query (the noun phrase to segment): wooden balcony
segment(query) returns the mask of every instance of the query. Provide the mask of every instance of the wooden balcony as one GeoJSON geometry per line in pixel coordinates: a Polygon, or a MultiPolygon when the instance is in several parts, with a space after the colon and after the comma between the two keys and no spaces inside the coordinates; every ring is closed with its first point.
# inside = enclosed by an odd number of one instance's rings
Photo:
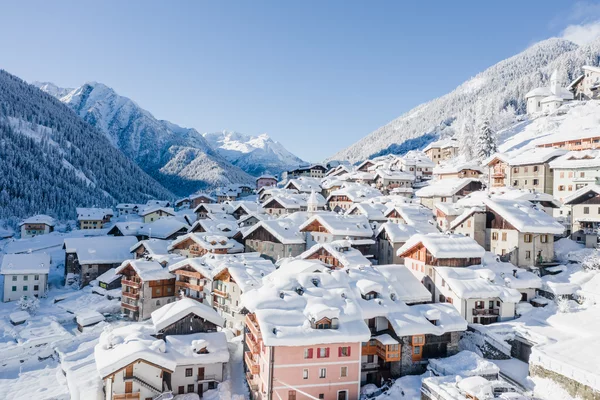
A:
{"type": "Polygon", "coordinates": [[[254,361],[253,357],[251,353],[252,352],[245,352],[244,359],[247,367],[251,374],[256,375],[260,373],[260,367],[257,361],[254,361]]]}
{"type": "Polygon", "coordinates": [[[201,279],[205,278],[198,272],[195,272],[183,270],[180,270],[182,269],[174,271],[175,275],[179,275],[197,279],[201,279]]]}
{"type": "Polygon", "coordinates": [[[184,288],[201,292],[204,290],[204,286],[194,284],[182,281],[177,281],[176,280],[175,285],[177,289],[184,288]]]}
{"type": "Polygon", "coordinates": [[[485,315],[494,316],[498,316],[499,314],[499,309],[477,309],[475,308],[471,311],[473,311],[473,315],[480,316],[487,316],[485,315]]]}
{"type": "Polygon", "coordinates": [[[506,174],[502,171],[493,171],[492,174],[492,178],[505,178],[506,176],[506,174]]]}
{"type": "Polygon", "coordinates": [[[122,308],[135,312],[137,312],[139,311],[139,307],[134,305],[128,304],[124,302],[121,303],[122,308]]]}
{"type": "Polygon", "coordinates": [[[260,347],[258,343],[254,341],[253,335],[250,333],[245,334],[245,339],[246,343],[252,354],[258,354],[260,349],[260,347]]]}
{"type": "Polygon", "coordinates": [[[140,398],[140,393],[138,392],[136,393],[131,393],[117,394],[113,394],[112,396],[113,400],[139,400],[140,398]]]}
{"type": "Polygon", "coordinates": [[[220,290],[214,289],[213,290],[213,294],[218,296],[220,297],[227,298],[230,296],[225,292],[220,290]]]}
{"type": "Polygon", "coordinates": [[[254,381],[254,377],[251,373],[247,373],[246,376],[247,381],[249,386],[252,391],[257,391],[258,389],[258,383],[254,381]]]}
{"type": "Polygon", "coordinates": [[[122,296],[128,298],[137,300],[138,298],[139,300],[139,293],[125,292],[126,291],[122,292],[122,296]]]}
{"type": "Polygon", "coordinates": [[[142,283],[134,281],[125,279],[123,278],[121,281],[122,285],[126,285],[135,288],[140,288],[142,283]]]}
{"type": "Polygon", "coordinates": [[[261,336],[260,328],[256,320],[256,318],[254,314],[247,314],[245,319],[245,323],[248,328],[254,337],[258,341],[262,339],[262,334],[261,336]]]}

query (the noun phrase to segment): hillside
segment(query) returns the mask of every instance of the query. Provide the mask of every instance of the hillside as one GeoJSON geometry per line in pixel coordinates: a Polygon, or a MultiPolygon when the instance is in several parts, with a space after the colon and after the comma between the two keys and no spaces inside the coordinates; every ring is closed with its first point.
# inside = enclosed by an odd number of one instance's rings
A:
{"type": "Polygon", "coordinates": [[[93,82],[87,83],[61,96],[64,91],[49,83],[34,82],[37,86],[58,98],[72,109],[84,120],[102,131],[111,143],[139,165],[142,169],[177,195],[186,195],[197,190],[237,183],[253,183],[255,179],[219,155],[195,129],[184,128],[170,122],[156,119],[151,113],[143,109],[130,99],[120,95],[104,84],[93,82]]]}
{"type": "Polygon", "coordinates": [[[581,47],[573,43],[562,39],[553,38],[538,43],[518,54],[494,65],[459,86],[453,91],[436,99],[418,106],[408,112],[371,133],[356,143],[332,156],[329,160],[348,160],[354,163],[373,156],[391,153],[399,154],[414,149],[423,147],[440,136],[452,136],[457,133],[469,140],[472,136],[473,129],[483,120],[490,120],[496,132],[514,123],[516,114],[523,114],[525,110],[524,95],[531,89],[542,85],[546,85],[553,70],[558,69],[563,84],[568,83],[580,73],[580,67],[585,64],[598,65],[600,54],[600,39],[581,47]]]}
{"type": "Polygon", "coordinates": [[[222,131],[224,132],[204,133],[203,136],[213,148],[222,156],[245,171],[255,176],[267,173],[275,175],[280,173],[285,170],[296,168],[305,162],[287,150],[278,142],[271,139],[266,133],[258,136],[249,136],[236,132],[232,132],[222,131]]]}
{"type": "Polygon", "coordinates": [[[173,198],[172,194],[149,176],[120,152],[116,152],[103,134],[82,120],[66,106],[54,98],[5,71],[0,71],[0,218],[17,218],[39,213],[50,214],[60,218],[74,218],[76,206],[108,206],[118,202],[144,201],[151,198],[173,198]]]}

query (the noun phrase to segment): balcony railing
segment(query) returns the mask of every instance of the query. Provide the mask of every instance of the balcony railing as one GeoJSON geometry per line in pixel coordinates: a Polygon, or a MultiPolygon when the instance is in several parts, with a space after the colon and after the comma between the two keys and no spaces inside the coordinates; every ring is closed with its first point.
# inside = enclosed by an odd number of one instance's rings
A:
{"type": "Polygon", "coordinates": [[[139,299],[139,293],[126,292],[122,292],[122,296],[125,297],[132,299],[139,299]]]}
{"type": "Polygon", "coordinates": [[[188,282],[180,281],[176,281],[175,284],[176,288],[186,288],[197,291],[202,291],[204,290],[204,286],[193,284],[188,282]]]}
{"type": "Polygon", "coordinates": [[[245,340],[247,345],[250,350],[252,354],[258,354],[259,352],[259,345],[253,339],[253,337],[251,333],[248,333],[244,336],[246,336],[245,340]]]}
{"type": "Polygon", "coordinates": [[[229,297],[228,293],[225,292],[220,290],[214,289],[213,290],[213,294],[218,296],[221,297],[227,298],[229,297]]]}
{"type": "Polygon", "coordinates": [[[133,280],[122,279],[121,282],[124,285],[130,286],[136,288],[140,288],[141,285],[140,282],[132,281],[133,280]]]}
{"type": "Polygon", "coordinates": [[[246,374],[246,378],[249,386],[252,391],[257,391],[258,389],[258,383],[254,381],[254,376],[250,373],[249,372],[246,374]]]}
{"type": "Polygon", "coordinates": [[[260,367],[258,363],[253,358],[252,354],[249,352],[245,352],[245,356],[244,357],[248,370],[254,375],[256,375],[260,373],[260,367]]]}
{"type": "Polygon", "coordinates": [[[139,311],[139,307],[135,305],[127,304],[129,303],[122,302],[121,305],[124,308],[132,311],[137,312],[139,311]]]}
{"type": "Polygon", "coordinates": [[[482,316],[490,315],[491,316],[498,316],[499,314],[499,309],[480,309],[474,308],[473,311],[473,315],[482,316]]]}
{"type": "Polygon", "coordinates": [[[246,326],[248,327],[250,331],[257,340],[261,340],[262,338],[261,331],[260,333],[260,328],[256,320],[256,317],[252,314],[248,314],[245,319],[246,326]]]}
{"type": "Polygon", "coordinates": [[[136,400],[140,399],[140,393],[138,392],[136,393],[129,393],[117,394],[113,394],[112,397],[115,400],[136,400]]]}

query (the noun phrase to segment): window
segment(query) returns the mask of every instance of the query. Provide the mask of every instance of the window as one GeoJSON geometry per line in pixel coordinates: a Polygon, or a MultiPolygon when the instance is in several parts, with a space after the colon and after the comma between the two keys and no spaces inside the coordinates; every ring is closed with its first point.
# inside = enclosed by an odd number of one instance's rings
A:
{"type": "Polygon", "coordinates": [[[303,379],[306,379],[304,380],[308,379],[309,375],[309,373],[308,369],[303,369],[303,379]]]}
{"type": "Polygon", "coordinates": [[[187,387],[187,392],[189,393],[193,393],[194,391],[194,384],[188,384],[187,387]]]}
{"type": "Polygon", "coordinates": [[[534,166],[533,169],[534,172],[538,172],[538,168],[540,168],[538,166],[534,166]]]}
{"type": "Polygon", "coordinates": [[[489,309],[493,309],[494,307],[494,301],[490,300],[489,303],[488,307],[489,309]]]}
{"type": "Polygon", "coordinates": [[[580,177],[583,177],[581,178],[585,177],[585,172],[580,172],[580,177]]]}
{"type": "Polygon", "coordinates": [[[179,386],[178,389],[178,394],[184,394],[184,386],[179,386]]]}
{"type": "Polygon", "coordinates": [[[339,357],[349,357],[351,353],[351,351],[350,347],[339,347],[338,353],[339,357]]]}
{"type": "Polygon", "coordinates": [[[531,243],[532,241],[532,235],[530,234],[525,234],[524,237],[524,242],[527,243],[531,243]]]}
{"type": "Polygon", "coordinates": [[[23,286],[23,291],[27,291],[28,290],[28,286],[23,286]]]}
{"type": "Polygon", "coordinates": [[[564,178],[564,172],[560,172],[560,178],[564,178]]]}
{"type": "Polygon", "coordinates": [[[530,260],[531,258],[531,251],[525,251],[525,258],[526,260],[530,260]]]}
{"type": "Polygon", "coordinates": [[[326,396],[322,393],[320,394],[319,394],[318,398],[320,399],[324,399],[325,397],[326,396]]]}
{"type": "Polygon", "coordinates": [[[24,281],[28,281],[28,275],[24,275],[23,278],[24,281]]]}
{"type": "Polygon", "coordinates": [[[413,347],[413,352],[416,356],[417,355],[421,353],[421,348],[420,346],[417,346],[413,347]]]}
{"type": "Polygon", "coordinates": [[[541,235],[540,237],[541,243],[547,243],[548,241],[548,235],[541,235]]]}
{"type": "Polygon", "coordinates": [[[326,378],[326,368],[320,368],[319,373],[319,378],[326,378]]]}
{"type": "Polygon", "coordinates": [[[478,317],[473,317],[473,323],[478,323],[478,317]]]}
{"type": "Polygon", "coordinates": [[[290,390],[288,393],[288,400],[296,400],[296,391],[294,390],[290,390]]]}
{"type": "Polygon", "coordinates": [[[343,366],[345,367],[341,367],[340,376],[341,377],[347,377],[347,367],[343,366]]]}
{"type": "Polygon", "coordinates": [[[329,356],[329,348],[318,348],[318,353],[317,358],[328,358],[329,356]]]}
{"type": "Polygon", "coordinates": [[[518,180],[514,180],[513,182],[513,186],[518,186],[518,180]]]}
{"type": "Polygon", "coordinates": [[[537,179],[533,179],[533,185],[536,186],[539,184],[539,180],[537,179]]]}
{"type": "Polygon", "coordinates": [[[502,241],[507,241],[507,232],[502,232],[502,241]]]}
{"type": "Polygon", "coordinates": [[[559,191],[563,191],[565,190],[565,186],[563,185],[559,185],[558,188],[559,191]]]}
{"type": "Polygon", "coordinates": [[[424,336],[418,335],[420,336],[413,336],[412,339],[412,344],[415,345],[423,345],[424,343],[424,336]]]}
{"type": "Polygon", "coordinates": [[[39,285],[34,285],[34,291],[39,291],[39,285]]]}
{"type": "Polygon", "coordinates": [[[585,214],[589,214],[589,207],[584,207],[583,209],[583,213],[585,214]]]}
{"type": "Polygon", "coordinates": [[[309,348],[304,350],[304,357],[305,359],[309,359],[313,358],[313,349],[311,348],[309,348]]]}
{"type": "Polygon", "coordinates": [[[518,173],[519,172],[519,168],[518,167],[514,167],[513,170],[514,173],[518,173]]]}
{"type": "Polygon", "coordinates": [[[12,292],[16,292],[17,290],[17,286],[12,286],[12,292]]]}
{"type": "Polygon", "coordinates": [[[498,240],[498,232],[492,232],[492,240],[498,240]]]}
{"type": "Polygon", "coordinates": [[[15,275],[12,276],[12,281],[17,281],[17,276],[15,275]]]}
{"type": "Polygon", "coordinates": [[[34,280],[37,280],[35,281],[39,280],[39,275],[34,275],[34,280]]]}
{"type": "Polygon", "coordinates": [[[191,377],[193,374],[193,369],[191,368],[186,368],[185,372],[185,376],[187,377],[191,377]]]}

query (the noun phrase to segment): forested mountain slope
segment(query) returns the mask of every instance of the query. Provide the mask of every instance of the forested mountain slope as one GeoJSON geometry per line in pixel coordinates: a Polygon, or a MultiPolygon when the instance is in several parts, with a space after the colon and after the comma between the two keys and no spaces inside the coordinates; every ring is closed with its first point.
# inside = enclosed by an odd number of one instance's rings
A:
{"type": "Polygon", "coordinates": [[[581,73],[581,65],[598,65],[600,54],[600,39],[581,47],[571,42],[561,39],[553,38],[538,43],[518,54],[494,65],[459,86],[452,92],[417,107],[371,133],[356,143],[332,156],[330,160],[347,160],[355,162],[377,155],[392,153],[399,154],[415,148],[421,148],[440,136],[452,136],[456,134],[463,138],[463,146],[469,146],[474,140],[475,132],[483,121],[488,121],[496,132],[514,123],[516,115],[525,113],[525,94],[531,89],[548,84],[549,78],[553,71],[557,68],[561,81],[565,85],[581,73]]]}
{"type": "Polygon", "coordinates": [[[76,206],[108,206],[118,202],[141,202],[151,198],[171,199],[174,195],[145,173],[134,163],[113,147],[102,133],[81,119],[66,105],[35,87],[0,69],[0,218],[18,218],[40,213],[50,214],[60,218],[74,218],[76,206]]]}

